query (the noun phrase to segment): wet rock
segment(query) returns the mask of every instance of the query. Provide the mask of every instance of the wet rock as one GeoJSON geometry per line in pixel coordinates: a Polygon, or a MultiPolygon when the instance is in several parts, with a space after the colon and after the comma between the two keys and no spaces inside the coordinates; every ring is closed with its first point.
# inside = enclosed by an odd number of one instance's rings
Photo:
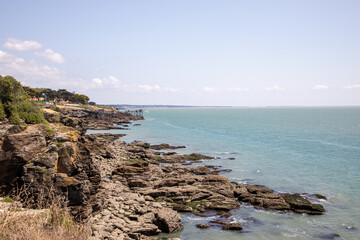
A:
{"type": "Polygon", "coordinates": [[[193,160],[191,161],[198,160],[205,160],[214,159],[214,157],[208,156],[202,154],[196,153],[192,153],[188,155],[182,155],[182,158],[186,160],[193,160]]]}
{"type": "Polygon", "coordinates": [[[206,224],[197,224],[196,227],[201,229],[205,229],[210,227],[212,225],[206,224]]]}
{"type": "Polygon", "coordinates": [[[323,206],[319,204],[313,204],[308,200],[299,194],[292,194],[286,193],[288,194],[281,194],[282,198],[290,205],[290,209],[295,212],[298,213],[304,213],[312,215],[319,215],[325,212],[325,210],[323,206]]]}
{"type": "Polygon", "coordinates": [[[222,227],[223,230],[242,230],[243,228],[241,224],[237,223],[224,223],[222,227]]]}
{"type": "Polygon", "coordinates": [[[290,206],[280,195],[273,193],[273,190],[265,188],[264,186],[254,185],[242,186],[238,185],[233,194],[238,197],[239,201],[246,202],[252,204],[256,208],[263,208],[271,210],[278,210],[285,211],[290,210],[290,206]]]}
{"type": "Polygon", "coordinates": [[[316,238],[326,240],[333,240],[341,237],[339,236],[341,235],[334,233],[331,233],[327,234],[319,234],[315,235],[316,238]]]}
{"type": "Polygon", "coordinates": [[[218,215],[222,218],[228,218],[232,216],[233,215],[229,212],[219,212],[218,215]]]}
{"type": "Polygon", "coordinates": [[[150,148],[154,150],[161,150],[172,149],[172,150],[181,148],[185,148],[185,146],[172,146],[166,143],[162,143],[162,144],[155,145],[151,145],[150,148]]]}

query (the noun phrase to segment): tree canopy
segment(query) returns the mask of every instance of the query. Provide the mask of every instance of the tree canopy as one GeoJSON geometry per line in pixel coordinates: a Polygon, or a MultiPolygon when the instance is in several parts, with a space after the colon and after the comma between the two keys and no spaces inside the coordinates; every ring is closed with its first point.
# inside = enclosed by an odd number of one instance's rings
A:
{"type": "Polygon", "coordinates": [[[42,123],[46,122],[40,109],[35,103],[31,102],[28,95],[23,88],[20,82],[19,82],[14,78],[10,76],[6,76],[4,77],[0,75],[0,120],[4,120],[7,117],[12,124],[21,124],[21,119],[25,121],[25,123],[42,123]]]}
{"type": "Polygon", "coordinates": [[[38,98],[42,97],[46,98],[47,101],[56,101],[54,100],[61,101],[59,100],[69,101],[73,103],[86,104],[87,104],[89,100],[90,100],[88,96],[85,95],[67,91],[66,89],[62,89],[54,90],[47,88],[36,88],[24,87],[24,89],[27,93],[29,96],[38,98]]]}

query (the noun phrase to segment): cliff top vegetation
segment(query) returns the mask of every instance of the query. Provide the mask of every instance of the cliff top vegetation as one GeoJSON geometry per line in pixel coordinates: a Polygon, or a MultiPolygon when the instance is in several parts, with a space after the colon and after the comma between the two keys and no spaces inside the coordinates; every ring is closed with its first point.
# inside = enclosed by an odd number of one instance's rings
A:
{"type": "Polygon", "coordinates": [[[2,121],[7,117],[12,124],[20,124],[22,119],[26,123],[47,123],[38,105],[30,100],[30,98],[23,88],[20,82],[19,82],[14,78],[10,76],[4,76],[4,77],[0,75],[0,121],[2,121]]]}

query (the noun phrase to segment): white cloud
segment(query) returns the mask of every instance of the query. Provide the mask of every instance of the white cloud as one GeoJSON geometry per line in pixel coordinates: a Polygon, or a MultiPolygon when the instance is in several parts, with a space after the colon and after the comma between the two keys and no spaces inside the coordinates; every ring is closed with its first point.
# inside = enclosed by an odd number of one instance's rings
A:
{"type": "Polygon", "coordinates": [[[217,90],[213,87],[208,87],[206,85],[203,89],[203,91],[210,93],[212,93],[216,91],[217,90]]]}
{"type": "Polygon", "coordinates": [[[353,89],[360,88],[360,84],[355,84],[353,85],[348,85],[343,88],[345,89],[353,89]]]}
{"type": "Polygon", "coordinates": [[[110,75],[110,76],[105,78],[99,79],[101,78],[96,78],[92,79],[91,84],[86,87],[96,89],[99,88],[108,89],[119,88],[120,86],[120,81],[115,77],[110,75]]]}
{"type": "Polygon", "coordinates": [[[61,55],[60,53],[57,53],[50,49],[46,49],[45,51],[40,52],[36,52],[35,55],[39,56],[44,57],[52,61],[57,63],[61,63],[65,62],[65,60],[61,55]]]}
{"type": "Polygon", "coordinates": [[[227,92],[250,92],[250,89],[246,88],[233,87],[231,88],[226,89],[229,91],[227,92]]]}
{"type": "Polygon", "coordinates": [[[313,87],[313,89],[318,90],[324,90],[328,89],[328,86],[324,85],[317,85],[313,87]]]}
{"type": "Polygon", "coordinates": [[[24,41],[12,38],[8,38],[7,42],[2,47],[13,50],[22,51],[33,49],[39,49],[43,46],[41,44],[35,41],[24,41]]]}
{"type": "Polygon", "coordinates": [[[117,78],[113,76],[110,76],[106,78],[96,78],[92,79],[91,84],[88,84],[88,88],[95,89],[117,89],[121,91],[128,92],[179,92],[180,90],[181,89],[169,87],[161,87],[158,85],[138,84],[139,85],[131,84],[121,84],[121,83],[117,78]]]}
{"type": "Polygon", "coordinates": [[[278,86],[278,85],[274,85],[271,87],[266,88],[267,91],[278,91],[285,90],[285,89],[278,86]]]}
{"type": "Polygon", "coordinates": [[[177,88],[167,87],[166,87],[165,86],[164,91],[171,92],[175,93],[173,92],[178,92],[181,90],[177,88]]]}
{"type": "Polygon", "coordinates": [[[48,87],[52,88],[73,86],[78,88],[82,88],[84,84],[83,80],[79,79],[75,79],[67,76],[65,72],[61,71],[55,67],[47,65],[39,64],[34,60],[28,61],[24,59],[0,50],[0,73],[3,75],[11,75],[24,84],[35,87],[48,87]]]}
{"type": "Polygon", "coordinates": [[[179,90],[181,89],[169,87],[161,87],[158,85],[153,85],[153,86],[145,84],[141,84],[139,85],[124,85],[123,88],[124,90],[134,92],[174,92],[172,93],[181,91],[179,90]]]}
{"type": "Polygon", "coordinates": [[[139,85],[137,86],[138,88],[143,90],[144,92],[159,91],[161,90],[160,86],[156,85],[152,86],[144,84],[145,85],[139,85]]]}

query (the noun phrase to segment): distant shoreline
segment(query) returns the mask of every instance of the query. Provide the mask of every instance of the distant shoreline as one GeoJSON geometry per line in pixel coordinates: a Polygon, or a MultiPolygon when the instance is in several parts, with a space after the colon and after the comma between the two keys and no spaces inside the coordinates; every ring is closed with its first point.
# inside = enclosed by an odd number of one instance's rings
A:
{"type": "Polygon", "coordinates": [[[140,108],[155,109],[197,109],[224,108],[233,108],[240,109],[238,108],[247,109],[254,109],[275,108],[287,108],[285,109],[294,108],[360,108],[360,105],[336,106],[200,106],[178,105],[137,105],[117,104],[102,104],[106,106],[125,108],[123,109],[132,109],[136,108],[136,109],[140,108]]]}

